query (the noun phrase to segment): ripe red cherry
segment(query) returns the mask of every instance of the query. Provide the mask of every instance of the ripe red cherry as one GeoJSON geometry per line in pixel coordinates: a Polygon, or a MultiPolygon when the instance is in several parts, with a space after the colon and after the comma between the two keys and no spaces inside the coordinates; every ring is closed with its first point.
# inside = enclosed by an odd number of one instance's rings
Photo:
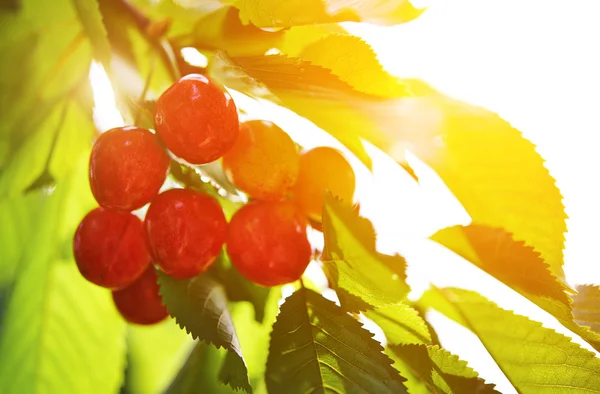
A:
{"type": "Polygon", "coordinates": [[[202,164],[214,161],[220,157],[232,147],[238,135],[239,124],[236,106],[230,95],[223,89],[203,75],[195,74],[190,74],[177,81],[160,96],[156,104],[155,121],[157,133],[169,149],[177,156],[193,164],[202,164]]]}
{"type": "Polygon", "coordinates": [[[143,226],[141,220],[132,214],[112,211],[99,207],[88,213],[81,222],[75,233],[73,244],[75,261],[81,274],[89,281],[103,287],[114,289],[121,289],[133,283],[145,270],[151,262],[151,256],[145,239],[143,226]]]}
{"type": "Polygon", "coordinates": [[[112,295],[115,305],[122,316],[129,322],[142,325],[149,325],[157,323],[165,319],[168,315],[167,309],[162,303],[162,298],[159,293],[159,288],[156,271],[153,266],[149,266],[140,278],[139,278],[129,286],[121,290],[113,291],[112,295]]]}
{"type": "Polygon", "coordinates": [[[150,202],[158,193],[166,178],[170,162],[169,156],[160,144],[156,136],[146,129],[135,127],[121,127],[112,129],[100,135],[93,146],[90,158],[89,169],[89,178],[92,192],[96,200],[102,207],[118,210],[129,211],[140,208],[150,202]]]}
{"type": "Polygon", "coordinates": [[[157,265],[167,274],[175,278],[182,279],[193,277],[205,271],[215,260],[219,254],[226,237],[227,225],[225,217],[221,207],[214,198],[205,194],[188,189],[171,189],[160,194],[153,200],[147,212],[144,224],[153,256],[157,265]]]}
{"type": "Polygon", "coordinates": [[[227,241],[227,250],[232,263],[247,279],[264,286],[273,286],[292,282],[300,278],[310,261],[311,257],[311,247],[307,238],[306,229],[306,220],[299,208],[294,203],[287,201],[276,202],[256,201],[246,205],[236,212],[232,218],[229,227],[227,241]]]}

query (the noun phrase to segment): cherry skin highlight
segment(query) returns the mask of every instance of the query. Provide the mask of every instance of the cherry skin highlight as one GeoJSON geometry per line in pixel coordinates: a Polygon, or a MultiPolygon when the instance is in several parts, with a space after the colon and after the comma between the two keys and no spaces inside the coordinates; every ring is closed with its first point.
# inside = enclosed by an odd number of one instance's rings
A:
{"type": "Polygon", "coordinates": [[[153,257],[157,265],[167,274],[178,279],[184,279],[196,276],[208,269],[218,256],[221,251],[226,237],[227,225],[225,217],[220,205],[214,198],[203,193],[187,189],[171,189],[160,194],[153,200],[147,212],[144,224],[153,257]]]}
{"type": "Polygon", "coordinates": [[[229,93],[203,75],[195,74],[190,74],[177,81],[160,96],[156,104],[155,119],[156,130],[158,135],[172,153],[190,163],[195,164],[203,164],[211,162],[219,158],[232,147],[237,138],[239,130],[239,124],[236,106],[229,93]]]}
{"type": "Polygon", "coordinates": [[[239,137],[232,149],[223,158],[223,167],[235,185],[241,190],[258,200],[280,200],[291,191],[298,175],[299,167],[299,154],[293,140],[280,128],[271,122],[258,120],[241,123],[239,137]]]}
{"type": "Polygon", "coordinates": [[[99,136],[92,149],[89,165],[89,179],[92,192],[99,205],[103,207],[116,210],[129,211],[140,208],[150,202],[158,193],[166,178],[170,163],[170,158],[159,142],[156,136],[146,129],[135,127],[122,127],[109,130],[99,136]]]}
{"type": "Polygon", "coordinates": [[[318,147],[307,151],[300,156],[300,169],[298,178],[294,188],[294,198],[301,208],[310,219],[320,222],[322,214],[324,193],[329,191],[351,205],[355,187],[355,175],[351,166],[338,150],[328,147],[318,147]]]}
{"type": "Polygon", "coordinates": [[[143,325],[150,325],[155,324],[165,319],[168,315],[167,309],[162,303],[162,298],[159,293],[159,285],[157,281],[157,274],[155,269],[151,264],[138,279],[126,288],[112,292],[113,301],[117,309],[126,321],[136,324],[143,325]]]}
{"type": "Polygon", "coordinates": [[[312,252],[306,233],[306,220],[299,208],[293,203],[288,201],[274,202],[255,201],[248,204],[237,211],[232,218],[229,227],[227,241],[227,251],[232,263],[242,275],[251,281],[264,286],[274,286],[292,282],[300,278],[310,261],[312,252]]]}
{"type": "Polygon", "coordinates": [[[147,246],[142,222],[139,218],[129,213],[112,211],[99,207],[88,213],[83,219],[76,230],[73,242],[74,257],[78,268],[84,278],[97,285],[112,289],[120,289],[129,285],[139,278],[151,262],[151,256],[147,246]]]}

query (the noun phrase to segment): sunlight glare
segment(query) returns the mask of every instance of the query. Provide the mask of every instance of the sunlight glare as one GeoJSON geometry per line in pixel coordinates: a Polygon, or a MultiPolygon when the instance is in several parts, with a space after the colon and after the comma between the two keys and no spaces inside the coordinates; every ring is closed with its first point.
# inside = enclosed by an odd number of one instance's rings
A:
{"type": "Polygon", "coordinates": [[[183,58],[186,62],[193,66],[204,68],[208,67],[208,58],[195,48],[193,47],[183,47],[180,52],[183,58]]]}
{"type": "Polygon", "coordinates": [[[97,129],[101,132],[108,130],[115,127],[121,127],[125,125],[124,120],[117,107],[114,91],[110,81],[103,67],[99,62],[93,61],[90,68],[89,79],[92,87],[94,103],[93,112],[93,118],[97,129]]]}

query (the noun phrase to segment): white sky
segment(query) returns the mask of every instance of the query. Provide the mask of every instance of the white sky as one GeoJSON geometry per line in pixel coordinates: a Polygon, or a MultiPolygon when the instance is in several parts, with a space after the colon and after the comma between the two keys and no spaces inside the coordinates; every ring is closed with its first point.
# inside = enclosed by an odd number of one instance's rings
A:
{"type": "MultiPolygon", "coordinates": [[[[567,279],[570,284],[600,283],[600,260],[596,247],[600,239],[600,154],[600,137],[600,0],[432,0],[428,11],[415,21],[401,26],[381,27],[347,24],[348,29],[367,40],[377,52],[382,63],[391,73],[401,76],[421,78],[446,94],[485,107],[498,113],[518,128],[537,145],[562,191],[569,219],[565,254],[567,279]]],[[[465,214],[434,174],[424,178],[420,187],[388,158],[375,154],[373,177],[354,159],[359,185],[357,196],[361,203],[361,213],[372,219],[378,231],[378,246],[385,252],[403,252],[412,262],[409,272],[413,289],[417,292],[430,281],[440,286],[456,286],[477,290],[506,308],[531,317],[563,333],[570,333],[554,319],[522,297],[468,263],[445,252],[440,246],[419,240],[439,228],[466,220],[465,214]]],[[[480,344],[470,333],[438,314],[431,314],[431,321],[439,328],[444,346],[467,361],[503,393],[516,392],[480,344]]],[[[306,147],[324,144],[339,146],[334,140],[316,130],[311,123],[280,111],[262,108],[233,92],[237,105],[275,121],[306,147]]],[[[111,93],[103,78],[102,66],[94,65],[91,71],[96,101],[95,120],[105,129],[123,124],[111,93]]]]}

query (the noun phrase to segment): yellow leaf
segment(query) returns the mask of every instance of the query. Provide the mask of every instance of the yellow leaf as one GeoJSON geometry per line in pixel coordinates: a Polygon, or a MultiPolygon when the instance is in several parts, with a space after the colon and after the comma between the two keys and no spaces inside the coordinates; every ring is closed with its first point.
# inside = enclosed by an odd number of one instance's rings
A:
{"type": "Polygon", "coordinates": [[[428,136],[426,140],[421,139],[413,145],[414,152],[437,172],[469,213],[475,223],[501,228],[513,234],[515,240],[524,241],[535,249],[550,266],[552,272],[560,278],[565,279],[562,268],[566,216],[560,192],[533,144],[507,122],[492,112],[438,95],[431,95],[420,98],[429,105],[428,111],[417,111],[407,112],[405,118],[404,137],[410,139],[417,135],[428,136]],[[417,126],[411,130],[409,125],[417,126]]]}
{"type": "Polygon", "coordinates": [[[383,25],[392,25],[407,22],[417,18],[425,9],[417,9],[407,0],[300,0],[235,0],[234,5],[240,9],[242,20],[250,22],[260,27],[283,27],[348,21],[365,22],[383,25]]]}
{"type": "Polygon", "coordinates": [[[216,50],[221,49],[226,51],[232,56],[262,55],[268,50],[272,48],[277,47],[284,37],[285,31],[280,31],[272,32],[261,29],[251,24],[243,24],[239,17],[239,11],[233,7],[224,7],[200,19],[196,24],[193,34],[195,46],[202,49],[216,50]]]}
{"type": "Polygon", "coordinates": [[[336,23],[331,23],[329,24],[295,26],[285,30],[283,41],[278,47],[281,52],[289,56],[293,56],[297,57],[305,47],[333,33],[343,34],[347,32],[343,27],[336,23]]]}
{"type": "Polygon", "coordinates": [[[392,97],[401,97],[407,95],[406,86],[397,78],[385,71],[379,62],[373,49],[364,41],[358,37],[346,34],[331,34],[307,46],[298,56],[303,59],[309,61],[313,64],[329,69],[335,75],[359,91],[377,96],[392,97]]]}

